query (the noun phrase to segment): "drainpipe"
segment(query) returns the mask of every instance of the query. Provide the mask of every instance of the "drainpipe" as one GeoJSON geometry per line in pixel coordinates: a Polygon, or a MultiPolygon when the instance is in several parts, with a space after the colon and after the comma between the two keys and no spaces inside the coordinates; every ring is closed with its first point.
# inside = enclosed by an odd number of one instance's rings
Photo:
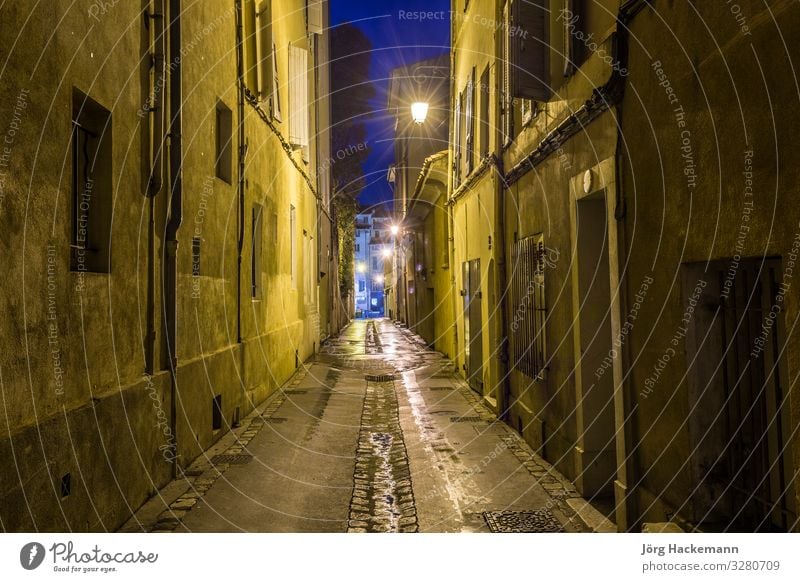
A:
{"type": "Polygon", "coordinates": [[[166,70],[165,61],[166,41],[164,16],[165,12],[165,0],[156,0],[151,12],[147,16],[153,24],[153,43],[151,49],[152,65],[154,73],[150,88],[153,99],[148,108],[150,124],[149,130],[150,144],[150,168],[147,188],[145,196],[149,198],[148,255],[147,321],[145,355],[145,373],[152,375],[155,369],[155,341],[156,337],[155,322],[155,209],[154,198],[161,192],[163,185],[164,163],[163,150],[165,146],[165,110],[163,102],[163,93],[165,88],[166,70]]]}
{"type": "MultiPolygon", "coordinates": [[[[169,83],[170,100],[169,155],[170,199],[169,204],[169,213],[165,235],[165,250],[166,254],[164,283],[165,309],[165,320],[168,362],[171,380],[171,393],[170,416],[172,431],[177,446],[177,397],[178,393],[177,366],[177,269],[178,231],[182,221],[182,118],[181,114],[182,100],[182,82],[180,52],[181,46],[181,28],[180,24],[181,8],[181,0],[169,0],[169,53],[172,59],[169,83]]],[[[178,477],[178,451],[176,450],[173,465],[173,476],[178,477]]]]}
{"type": "Polygon", "coordinates": [[[237,152],[238,174],[237,188],[238,202],[238,230],[237,253],[237,305],[236,316],[237,342],[242,343],[242,263],[244,244],[245,218],[245,158],[247,149],[244,122],[245,103],[244,84],[243,44],[244,35],[243,9],[241,0],[236,1],[236,31],[237,49],[236,53],[237,71],[237,89],[238,145],[237,152]]]}

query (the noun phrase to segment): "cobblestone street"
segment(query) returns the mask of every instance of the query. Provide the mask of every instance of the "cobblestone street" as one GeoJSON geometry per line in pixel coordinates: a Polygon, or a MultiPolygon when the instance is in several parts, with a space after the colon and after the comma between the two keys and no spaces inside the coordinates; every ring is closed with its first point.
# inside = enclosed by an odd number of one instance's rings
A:
{"type": "Polygon", "coordinates": [[[288,532],[462,532],[519,531],[554,532],[614,531],[611,523],[579,497],[572,484],[530,450],[527,444],[480,403],[479,399],[452,371],[452,363],[426,348],[416,336],[386,320],[356,320],[314,360],[301,368],[288,384],[190,466],[184,476],[165,487],[138,511],[121,531],[288,532]]]}

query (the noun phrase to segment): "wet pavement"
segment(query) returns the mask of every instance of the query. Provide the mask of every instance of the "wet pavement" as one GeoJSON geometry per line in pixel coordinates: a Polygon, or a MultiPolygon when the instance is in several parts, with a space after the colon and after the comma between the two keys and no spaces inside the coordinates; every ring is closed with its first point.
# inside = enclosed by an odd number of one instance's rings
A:
{"type": "Polygon", "coordinates": [[[183,477],[172,482],[144,505],[120,531],[277,532],[484,532],[499,531],[566,532],[611,531],[614,526],[582,499],[568,481],[530,449],[513,430],[498,420],[454,372],[452,362],[427,348],[421,339],[385,319],[355,321],[326,345],[316,359],[302,367],[283,388],[191,465],[183,477]]]}

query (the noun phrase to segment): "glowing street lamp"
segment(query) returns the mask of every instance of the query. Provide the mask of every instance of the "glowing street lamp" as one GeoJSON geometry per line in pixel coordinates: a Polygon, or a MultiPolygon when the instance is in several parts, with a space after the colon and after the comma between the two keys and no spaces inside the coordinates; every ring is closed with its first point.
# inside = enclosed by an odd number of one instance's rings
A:
{"type": "Polygon", "coordinates": [[[386,248],[384,250],[383,248],[382,254],[384,258],[389,258],[392,256],[392,252],[390,249],[386,248]]]}
{"type": "Polygon", "coordinates": [[[420,125],[424,123],[426,119],[429,107],[429,104],[426,102],[414,102],[411,106],[411,111],[413,120],[416,124],[420,125]]]}
{"type": "Polygon", "coordinates": [[[377,275],[374,279],[376,283],[382,284],[384,281],[384,277],[381,275],[377,275]]]}
{"type": "Polygon", "coordinates": [[[399,233],[399,226],[395,225],[392,225],[390,230],[392,235],[395,236],[399,233]]]}
{"type": "Polygon", "coordinates": [[[364,263],[358,263],[357,266],[357,270],[359,273],[363,273],[366,272],[366,267],[364,263]]]}

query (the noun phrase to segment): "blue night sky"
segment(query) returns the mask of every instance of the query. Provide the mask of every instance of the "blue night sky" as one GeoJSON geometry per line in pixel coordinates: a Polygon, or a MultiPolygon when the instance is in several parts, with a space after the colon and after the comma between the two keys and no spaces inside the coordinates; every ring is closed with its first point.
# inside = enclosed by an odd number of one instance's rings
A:
{"type": "Polygon", "coordinates": [[[367,123],[368,139],[371,151],[364,168],[367,185],[360,198],[362,205],[368,206],[392,199],[392,191],[386,180],[387,167],[394,161],[393,140],[394,129],[392,121],[386,114],[388,81],[394,68],[449,52],[450,37],[449,0],[330,0],[331,26],[350,22],[360,28],[373,44],[370,75],[376,89],[376,94],[373,100],[373,114],[367,123]],[[422,21],[403,18],[404,14],[413,11],[444,11],[445,19],[422,21]]]}

